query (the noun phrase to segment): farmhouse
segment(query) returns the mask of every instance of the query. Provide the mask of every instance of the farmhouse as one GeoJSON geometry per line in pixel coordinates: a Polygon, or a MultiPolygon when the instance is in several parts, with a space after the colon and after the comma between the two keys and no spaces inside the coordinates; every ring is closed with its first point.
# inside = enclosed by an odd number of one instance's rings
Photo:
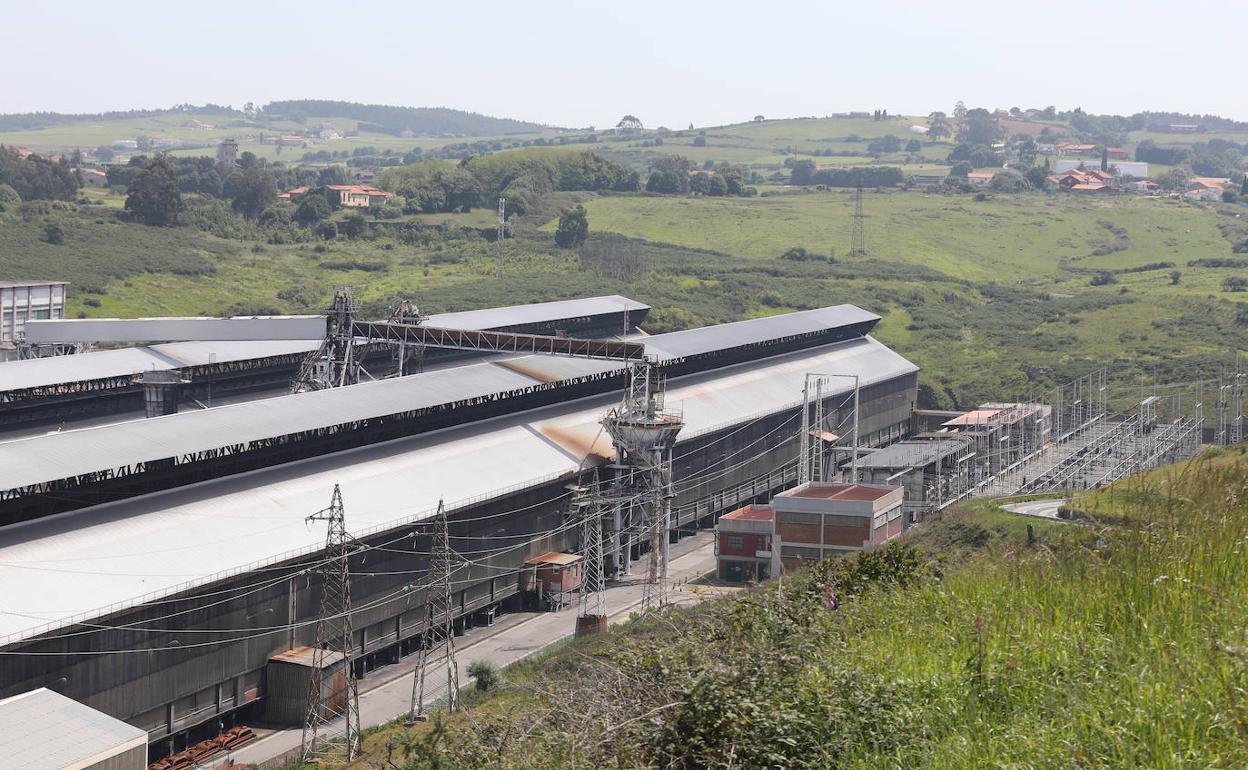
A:
{"type": "Polygon", "coordinates": [[[383,206],[394,194],[366,185],[327,185],[328,189],[338,193],[340,205],[344,207],[360,207],[383,206]]]}
{"type": "Polygon", "coordinates": [[[988,185],[995,176],[995,172],[969,172],[967,175],[968,182],[974,185],[988,185]]]}

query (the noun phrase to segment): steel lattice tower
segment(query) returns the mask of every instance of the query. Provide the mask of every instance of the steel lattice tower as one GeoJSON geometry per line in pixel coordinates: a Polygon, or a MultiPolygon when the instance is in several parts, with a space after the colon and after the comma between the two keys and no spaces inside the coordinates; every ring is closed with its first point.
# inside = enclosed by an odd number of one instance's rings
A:
{"type": "MultiPolygon", "coordinates": [[[[358,697],[358,685],[355,674],[353,634],[349,585],[349,564],[350,546],[355,540],[346,532],[344,507],[339,486],[335,485],[330,506],[307,517],[307,521],[327,521],[328,527],[324,561],[320,569],[321,585],[321,603],[317,621],[307,713],[304,723],[300,756],[303,763],[323,757],[345,757],[348,762],[354,759],[360,748],[361,732],[358,697]],[[344,682],[342,692],[333,686],[326,692],[324,679],[326,668],[340,665],[344,682]]],[[[335,675],[330,681],[338,682],[335,675]]]]}
{"type": "Polygon", "coordinates": [[[855,191],[854,204],[854,212],[852,222],[852,229],[850,257],[865,257],[867,253],[865,242],[865,234],[863,200],[863,189],[860,185],[855,191]]]}
{"type": "Polygon", "coordinates": [[[506,200],[504,196],[498,199],[497,218],[496,255],[497,268],[500,273],[503,268],[504,259],[503,248],[503,244],[506,232],[505,207],[506,200]]]}
{"type": "MultiPolygon", "coordinates": [[[[426,347],[422,344],[403,341],[395,344],[393,352],[396,375],[403,376],[421,372],[423,368],[423,358],[426,347]]],[[[394,307],[388,322],[413,326],[423,324],[428,318],[420,309],[417,304],[409,300],[402,300],[394,307]]]]}
{"type": "Polygon", "coordinates": [[[454,554],[450,547],[448,517],[443,503],[440,499],[435,519],[429,571],[429,589],[426,600],[427,616],[427,635],[433,639],[432,644],[422,644],[418,666],[414,676],[411,702],[409,712],[409,723],[424,719],[424,707],[425,685],[432,653],[438,649],[443,649],[447,673],[447,710],[452,711],[459,709],[459,676],[455,653],[453,618],[453,597],[451,576],[454,569],[454,554]]]}
{"type": "Polygon", "coordinates": [[[580,607],[576,627],[576,636],[603,632],[605,628],[605,618],[602,593],[605,586],[603,570],[602,511],[602,499],[598,472],[595,467],[590,487],[576,488],[573,500],[576,515],[581,523],[581,531],[583,575],[579,603],[580,607]]]}
{"type": "Polygon", "coordinates": [[[355,358],[353,327],[356,307],[350,286],[335,287],[335,295],[326,319],[326,334],[319,347],[305,359],[295,380],[292,384],[292,392],[302,392],[332,388],[344,385],[356,384],[359,380],[360,365],[355,358]]]}
{"type": "Polygon", "coordinates": [[[634,531],[647,533],[650,549],[642,603],[643,611],[663,602],[662,582],[667,576],[669,539],[672,498],[670,456],[677,434],[684,425],[680,415],[664,411],[663,379],[646,360],[630,367],[628,385],[623,402],[604,417],[602,424],[613,439],[618,473],[613,502],[613,532],[611,548],[612,561],[617,573],[627,574],[630,555],[630,540],[634,531]]]}

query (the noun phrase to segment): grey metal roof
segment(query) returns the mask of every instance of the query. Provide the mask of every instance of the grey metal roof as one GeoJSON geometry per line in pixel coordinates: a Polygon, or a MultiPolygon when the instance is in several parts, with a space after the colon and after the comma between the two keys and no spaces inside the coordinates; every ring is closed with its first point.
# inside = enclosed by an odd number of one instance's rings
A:
{"type": "MultiPolygon", "coordinates": [[[[450,510],[575,472],[586,454],[610,454],[610,442],[598,425],[605,409],[619,401],[615,393],[525,412],[107,504],[0,529],[0,644],[29,636],[73,618],[84,619],[190,587],[323,546],[323,530],[306,528],[303,517],[326,506],[334,484],[341,483],[350,530],[357,536],[430,516],[443,496],[450,510]]],[[[668,408],[681,409],[685,423],[677,444],[799,404],[806,371],[860,373],[864,385],[914,373],[918,368],[869,336],[670,380],[666,397],[668,408]]],[[[89,447],[96,460],[109,450],[105,441],[89,447]]],[[[383,389],[357,385],[356,392],[379,392],[383,389]]],[[[230,406],[199,414],[228,414],[230,406]]],[[[154,418],[138,425],[158,424],[170,418],[154,418]]]]}
{"type": "Polygon", "coordinates": [[[68,281],[43,280],[18,280],[14,281],[6,280],[0,280],[0,288],[12,288],[30,286],[63,285],[68,281]]]}
{"type": "Polygon", "coordinates": [[[968,445],[965,440],[951,437],[947,440],[911,441],[893,444],[860,457],[859,461],[860,467],[891,469],[926,466],[941,458],[957,453],[965,449],[968,445]]]}
{"type": "MultiPolygon", "coordinates": [[[[316,349],[319,340],[259,340],[169,343],[118,350],[96,351],[75,355],[0,363],[0,392],[124,376],[147,370],[161,370],[209,363],[210,354],[215,353],[218,363],[266,357],[316,349]]],[[[430,317],[428,324],[447,328],[484,330],[527,323],[539,323],[591,315],[645,309],[649,306],[619,295],[498,308],[437,314],[430,317]]],[[[317,328],[323,331],[323,318],[315,317],[317,328]]],[[[85,323],[91,319],[74,319],[74,323],[85,323]]],[[[174,323],[181,319],[158,319],[174,323]]],[[[184,319],[192,322],[214,319],[184,319]]]]}
{"type": "Polygon", "coordinates": [[[659,360],[667,360],[705,353],[722,349],[866,322],[879,322],[880,316],[852,305],[844,304],[835,306],[651,336],[644,340],[648,354],[657,356],[659,360]]]}
{"type": "Polygon", "coordinates": [[[485,330],[531,323],[540,323],[569,318],[649,309],[649,306],[620,295],[608,295],[589,298],[548,302],[506,307],[444,313],[432,315],[428,321],[429,325],[447,328],[485,330]]]}
{"type": "MultiPolygon", "coordinates": [[[[400,413],[534,386],[550,380],[528,375],[494,361],[361,384],[356,386],[289,395],[213,408],[29,437],[0,443],[0,488],[9,489],[35,483],[255,441],[383,415],[400,413]]],[[[566,366],[580,375],[619,369],[620,363],[585,359],[566,366]]]]}
{"type": "Polygon", "coordinates": [[[0,766],[24,770],[64,770],[92,766],[106,759],[147,744],[147,733],[142,730],[46,688],[40,688],[5,699],[0,701],[0,766]]]}

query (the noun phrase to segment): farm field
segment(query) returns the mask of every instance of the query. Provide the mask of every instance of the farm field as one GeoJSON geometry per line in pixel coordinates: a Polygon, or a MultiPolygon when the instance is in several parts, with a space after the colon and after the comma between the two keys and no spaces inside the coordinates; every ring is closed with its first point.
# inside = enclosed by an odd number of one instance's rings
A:
{"type": "MultiPolygon", "coordinates": [[[[1164,200],[1125,198],[1094,202],[1069,196],[999,195],[982,202],[963,196],[894,191],[864,194],[867,252],[878,258],[921,265],[961,279],[1037,285],[1057,279],[1062,267],[1121,268],[1221,254],[1228,249],[1212,215],[1190,204],[1164,200]],[[1127,248],[1102,257],[1092,253],[1116,238],[1102,223],[1124,226],[1131,240],[1127,248]]],[[[587,204],[592,228],[642,239],[757,258],[777,258],[792,246],[844,258],[850,243],[853,206],[852,190],[810,194],[771,195],[755,198],[708,198],[602,197],[587,204]]]]}

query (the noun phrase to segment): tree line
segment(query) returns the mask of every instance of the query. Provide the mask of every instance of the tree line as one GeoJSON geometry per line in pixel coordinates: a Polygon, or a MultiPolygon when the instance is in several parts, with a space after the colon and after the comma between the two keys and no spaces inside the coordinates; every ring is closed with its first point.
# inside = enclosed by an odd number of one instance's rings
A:
{"type": "Polygon", "coordinates": [[[7,185],[23,200],[73,200],[82,184],[80,177],[64,157],[57,162],[36,154],[21,157],[16,149],[0,145],[0,185],[7,185]]]}

